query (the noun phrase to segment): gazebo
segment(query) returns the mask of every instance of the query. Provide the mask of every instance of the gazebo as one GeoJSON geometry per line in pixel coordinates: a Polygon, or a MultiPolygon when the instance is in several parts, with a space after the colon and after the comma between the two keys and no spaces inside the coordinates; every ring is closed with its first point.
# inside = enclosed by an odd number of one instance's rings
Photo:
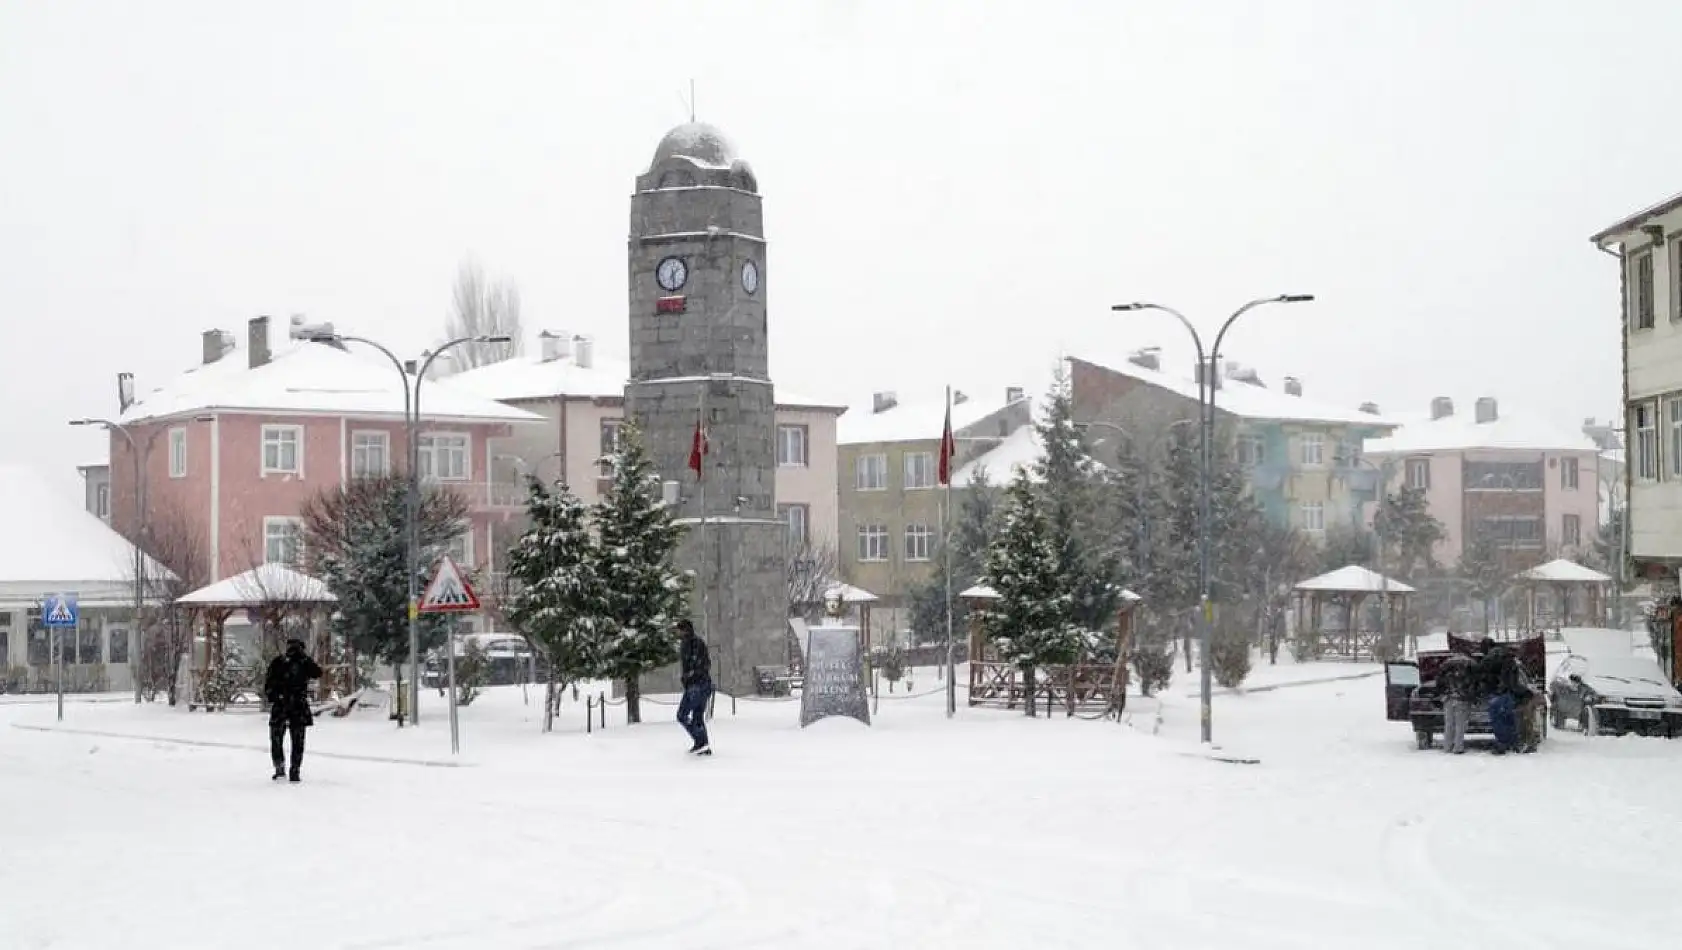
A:
{"type": "Polygon", "coordinates": [[[1605,620],[1607,592],[1611,579],[1608,575],[1562,557],[1520,573],[1514,578],[1524,594],[1521,604],[1521,629],[1531,632],[1547,630],[1557,631],[1566,626],[1602,626],[1605,620]]]}
{"type": "Polygon", "coordinates": [[[1349,659],[1384,659],[1400,652],[1400,640],[1410,623],[1409,598],[1416,590],[1411,586],[1358,565],[1349,565],[1296,584],[1295,591],[1297,627],[1295,635],[1300,643],[1307,634],[1313,645],[1307,652],[1309,656],[1317,656],[1329,646],[1336,655],[1349,659]],[[1382,620],[1374,629],[1364,629],[1367,603],[1378,598],[1380,610],[1388,612],[1391,643],[1382,643],[1385,626],[1382,620]],[[1329,622],[1341,618],[1341,626],[1329,622]]]}
{"type": "Polygon", "coordinates": [[[1122,590],[1115,628],[1117,655],[1112,662],[1094,662],[1094,657],[1082,656],[1074,663],[1043,667],[1036,672],[1033,692],[1030,696],[1018,666],[1000,657],[982,628],[979,618],[987,603],[1000,599],[996,590],[984,584],[976,584],[957,595],[970,606],[968,705],[999,703],[1010,709],[1044,700],[1048,714],[1054,706],[1063,705],[1070,716],[1081,706],[1102,706],[1105,714],[1118,713],[1124,708],[1127,683],[1127,658],[1132,639],[1134,614],[1142,598],[1130,590],[1122,590]]]}
{"type": "Polygon", "coordinates": [[[265,564],[182,596],[175,602],[186,609],[195,644],[186,660],[188,710],[203,706],[207,711],[223,709],[232,703],[255,699],[263,659],[279,653],[281,641],[289,635],[304,639],[315,656],[321,658],[326,677],[321,687],[324,692],[349,689],[351,664],[336,664],[324,620],[338,600],[322,581],[280,564],[265,564]],[[228,665],[226,623],[239,610],[244,610],[249,623],[258,629],[258,655],[251,665],[228,665]]]}

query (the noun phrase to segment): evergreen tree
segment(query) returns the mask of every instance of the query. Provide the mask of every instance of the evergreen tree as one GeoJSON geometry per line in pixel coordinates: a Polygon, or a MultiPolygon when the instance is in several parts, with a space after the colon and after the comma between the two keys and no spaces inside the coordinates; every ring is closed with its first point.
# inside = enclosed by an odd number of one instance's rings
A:
{"type": "Polygon", "coordinates": [[[1375,531],[1384,541],[1387,571],[1403,579],[1414,579],[1420,572],[1436,569],[1435,546],[1447,537],[1442,523],[1431,514],[1425,491],[1421,488],[1409,486],[1387,495],[1374,515],[1375,531]]]}
{"type": "Polygon", "coordinates": [[[1481,603],[1483,615],[1483,632],[1488,633],[1491,622],[1491,602],[1506,588],[1507,572],[1502,561],[1502,550],[1495,536],[1485,530],[1475,534],[1463,549],[1456,571],[1471,597],[1481,603]]]}
{"type": "Polygon", "coordinates": [[[946,638],[946,601],[948,589],[946,544],[950,543],[950,591],[953,598],[953,634],[961,640],[966,627],[967,605],[956,597],[983,575],[985,554],[995,529],[1001,491],[990,483],[986,470],[978,470],[972,482],[966,486],[952,485],[952,495],[956,509],[950,539],[943,532],[933,551],[934,569],[925,581],[912,587],[908,594],[911,634],[917,643],[944,643],[946,638]]]}
{"type": "Polygon", "coordinates": [[[605,602],[601,674],[624,683],[629,722],[640,722],[640,676],[678,660],[675,623],[689,614],[689,579],[674,567],[673,558],[684,528],[674,523],[671,510],[661,502],[659,477],[643,448],[640,433],[629,424],[622,428],[610,489],[593,510],[600,546],[600,574],[605,602]]]}
{"type": "Polygon", "coordinates": [[[560,692],[569,684],[591,676],[602,664],[602,620],[609,608],[599,573],[604,560],[588,524],[586,508],[564,482],[557,482],[551,492],[536,478],[530,480],[526,514],[530,525],[508,551],[507,570],[515,584],[505,612],[510,625],[527,637],[546,660],[549,669],[544,731],[550,731],[560,692]]]}
{"type": "Polygon", "coordinates": [[[1320,553],[1319,573],[1334,571],[1350,565],[1370,565],[1376,562],[1377,546],[1375,535],[1363,526],[1336,524],[1326,530],[1320,553]]]}
{"type": "MultiPolygon", "coordinates": [[[[999,534],[988,550],[986,561],[986,581],[1000,596],[985,609],[979,622],[1000,656],[1020,668],[1028,696],[1033,697],[1035,669],[1041,665],[1073,662],[1090,639],[1074,620],[1074,591],[1059,569],[1057,543],[1028,474],[1023,472],[1010,484],[999,534]]],[[[1033,717],[1035,705],[1031,699],[1026,705],[1026,714],[1033,717]]]]}
{"type": "Polygon", "coordinates": [[[1058,568],[1068,585],[1072,600],[1072,621],[1091,631],[1110,631],[1120,605],[1122,552],[1113,535],[1104,531],[1103,505],[1105,476],[1074,422],[1071,388],[1061,367],[1047,398],[1042,418],[1034,425],[1043,450],[1032,470],[1038,481],[1042,507],[1057,551],[1058,568]]]}
{"type": "MultiPolygon", "coordinates": [[[[331,623],[335,633],[346,638],[358,655],[396,666],[401,688],[402,664],[408,660],[409,642],[407,615],[409,581],[405,527],[407,477],[399,474],[357,478],[325,490],[307,500],[302,509],[305,558],[310,570],[339,598],[331,623]]],[[[468,529],[466,499],[450,489],[422,487],[417,514],[417,588],[423,589],[449,544],[468,529]]],[[[417,626],[423,652],[442,644],[450,618],[434,614],[422,614],[417,626]]]]}

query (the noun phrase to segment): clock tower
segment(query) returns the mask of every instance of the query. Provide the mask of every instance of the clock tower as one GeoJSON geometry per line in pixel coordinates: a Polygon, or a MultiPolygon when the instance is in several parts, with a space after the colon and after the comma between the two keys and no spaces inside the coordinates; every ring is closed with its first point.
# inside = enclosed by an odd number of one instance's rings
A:
{"type": "Polygon", "coordinates": [[[662,139],[646,172],[637,178],[631,205],[628,257],[630,378],[625,393],[626,416],[639,427],[661,478],[680,484],[677,516],[688,528],[678,558],[679,568],[696,572],[692,604],[699,632],[710,645],[715,683],[733,694],[754,688],[753,667],[786,663],[785,531],[775,509],[775,405],[768,367],[766,256],[761,200],[753,171],[717,129],[698,122],[676,127],[662,139]],[[706,446],[699,477],[690,465],[697,424],[704,430],[706,446]]]}

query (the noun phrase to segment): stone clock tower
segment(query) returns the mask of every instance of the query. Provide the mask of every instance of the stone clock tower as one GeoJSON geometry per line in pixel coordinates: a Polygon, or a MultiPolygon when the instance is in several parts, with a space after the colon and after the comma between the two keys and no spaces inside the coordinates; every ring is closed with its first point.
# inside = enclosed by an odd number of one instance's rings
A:
{"type": "MultiPolygon", "coordinates": [[[[756,177],[717,129],[692,122],[673,129],[660,141],[648,170],[637,178],[631,207],[628,255],[630,378],[626,388],[626,413],[642,430],[650,455],[663,478],[681,485],[678,516],[688,527],[678,566],[697,572],[693,605],[698,631],[710,645],[715,683],[734,694],[753,690],[753,667],[786,663],[785,529],[775,516],[774,394],[768,371],[766,249],[756,177]],[[709,443],[699,479],[689,465],[696,422],[701,419],[709,443]]],[[[667,686],[658,673],[648,688],[667,686]]]]}

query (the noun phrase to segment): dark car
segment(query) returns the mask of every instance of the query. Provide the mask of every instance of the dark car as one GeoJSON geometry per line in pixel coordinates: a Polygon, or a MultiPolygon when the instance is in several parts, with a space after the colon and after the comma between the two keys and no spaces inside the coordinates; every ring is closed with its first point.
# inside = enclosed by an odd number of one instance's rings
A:
{"type": "Polygon", "coordinates": [[[1557,728],[1574,721],[1586,736],[1633,733],[1671,737],[1682,734],[1682,694],[1668,680],[1655,660],[1637,656],[1595,656],[1571,655],[1561,665],[1549,687],[1553,723],[1557,728]]]}
{"type": "MultiPolygon", "coordinates": [[[[1410,722],[1414,730],[1417,748],[1431,748],[1435,736],[1444,732],[1444,701],[1437,688],[1437,676],[1444,662],[1456,653],[1478,660],[1483,656],[1481,642],[1449,634],[1447,650],[1421,651],[1411,660],[1389,661],[1385,667],[1387,720],[1410,722]]],[[[1546,676],[1546,646],[1541,636],[1503,644],[1515,653],[1531,689],[1539,689],[1546,676]]],[[[1473,703],[1468,720],[1467,735],[1488,735],[1494,733],[1485,703],[1473,703]]],[[[1544,715],[1537,725],[1537,735],[1545,736],[1546,720],[1544,715]]]]}

